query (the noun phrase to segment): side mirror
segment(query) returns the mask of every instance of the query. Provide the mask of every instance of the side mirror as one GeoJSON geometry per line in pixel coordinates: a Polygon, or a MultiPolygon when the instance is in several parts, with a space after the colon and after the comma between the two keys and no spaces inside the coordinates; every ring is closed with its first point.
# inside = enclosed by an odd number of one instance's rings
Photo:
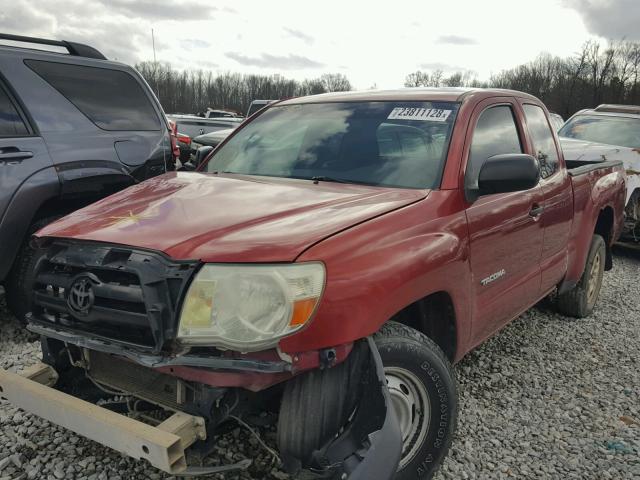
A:
{"type": "Polygon", "coordinates": [[[527,190],[533,188],[538,184],[540,176],[539,163],[533,156],[525,154],[502,154],[490,157],[485,161],[480,170],[478,180],[478,196],[500,193],[504,193],[527,190]]]}
{"type": "Polygon", "coordinates": [[[202,146],[196,151],[195,156],[193,162],[196,168],[201,165],[201,164],[214,148],[215,147],[209,146],[202,146]]]}

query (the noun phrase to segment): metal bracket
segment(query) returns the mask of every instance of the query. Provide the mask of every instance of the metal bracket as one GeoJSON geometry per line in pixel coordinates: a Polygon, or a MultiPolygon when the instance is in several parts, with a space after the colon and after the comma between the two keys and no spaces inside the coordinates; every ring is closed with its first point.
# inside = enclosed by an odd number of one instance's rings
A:
{"type": "Polygon", "coordinates": [[[43,385],[51,387],[57,383],[59,376],[57,372],[49,365],[43,363],[39,363],[26,368],[20,372],[21,376],[28,379],[43,385]]]}

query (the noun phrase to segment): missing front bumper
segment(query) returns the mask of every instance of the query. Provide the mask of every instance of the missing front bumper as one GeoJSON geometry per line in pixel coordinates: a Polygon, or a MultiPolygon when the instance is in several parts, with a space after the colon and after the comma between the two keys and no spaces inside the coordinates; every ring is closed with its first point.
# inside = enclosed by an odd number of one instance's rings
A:
{"type": "Polygon", "coordinates": [[[159,425],[154,427],[61,392],[50,387],[57,378],[57,374],[51,366],[39,364],[20,375],[0,369],[0,394],[2,398],[24,410],[136,459],[144,459],[157,468],[171,474],[179,474],[188,470],[184,451],[197,440],[206,438],[204,419],[180,412],[176,413],[159,425]]]}
{"type": "MultiPolygon", "coordinates": [[[[200,475],[247,468],[252,461],[246,460],[237,464],[218,467],[201,472],[187,466],[185,451],[198,440],[206,440],[205,419],[178,411],[158,426],[152,426],[114,412],[54,389],[58,375],[50,365],[38,364],[19,375],[0,369],[0,397],[22,409],[131,457],[148,461],[151,465],[172,475],[200,475]]],[[[314,468],[310,471],[307,464],[300,477],[350,480],[390,480],[394,477],[401,454],[402,443],[400,429],[391,405],[380,357],[373,341],[368,338],[369,367],[360,404],[354,416],[343,431],[315,454],[314,468]]],[[[304,428],[303,422],[298,428],[304,428]]]]}

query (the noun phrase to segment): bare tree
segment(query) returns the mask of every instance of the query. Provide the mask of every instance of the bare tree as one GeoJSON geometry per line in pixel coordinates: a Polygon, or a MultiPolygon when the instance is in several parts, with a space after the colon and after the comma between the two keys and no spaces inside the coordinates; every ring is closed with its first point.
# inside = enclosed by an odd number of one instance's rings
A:
{"type": "Polygon", "coordinates": [[[350,82],[344,74],[336,73],[329,73],[321,76],[321,81],[322,81],[327,92],[331,92],[348,91],[352,89],[350,82]]]}
{"type": "Polygon", "coordinates": [[[609,42],[606,47],[595,41],[586,42],[582,49],[570,58],[560,58],[547,55],[542,55],[532,62],[503,71],[491,78],[488,84],[495,87],[516,89],[536,95],[544,101],[550,110],[569,116],[579,109],[596,106],[601,103],[640,104],[640,43],[622,40],[618,42],[609,42]]]}
{"type": "Polygon", "coordinates": [[[428,85],[429,79],[429,74],[421,71],[417,71],[406,75],[404,85],[406,87],[423,87],[428,85]]]}
{"type": "Polygon", "coordinates": [[[224,108],[244,113],[254,99],[278,99],[336,91],[350,90],[352,85],[344,74],[326,74],[319,78],[306,80],[300,82],[277,75],[270,76],[234,73],[228,72],[216,75],[209,71],[175,71],[168,63],[150,62],[143,62],[135,66],[152,87],[167,112],[176,113],[193,113],[202,112],[209,108],[224,108]]]}

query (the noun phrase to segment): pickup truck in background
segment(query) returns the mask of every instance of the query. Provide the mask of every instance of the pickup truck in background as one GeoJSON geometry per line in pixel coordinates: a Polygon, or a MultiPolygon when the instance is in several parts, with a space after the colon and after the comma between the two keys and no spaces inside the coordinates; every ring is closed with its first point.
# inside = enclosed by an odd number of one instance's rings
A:
{"type": "Polygon", "coordinates": [[[638,244],[640,240],[640,106],[603,104],[593,109],[580,110],[570,118],[559,132],[561,144],[567,162],[576,162],[580,164],[595,163],[612,160],[622,161],[627,177],[627,188],[625,204],[625,226],[620,240],[638,244]]]}
{"type": "MultiPolygon", "coordinates": [[[[210,151],[223,141],[228,136],[229,136],[235,127],[227,129],[212,131],[208,133],[201,134],[193,139],[191,146],[192,153],[194,154],[192,159],[191,164],[198,168],[200,160],[200,158],[206,157],[210,151]],[[203,147],[207,147],[201,152],[197,152],[203,147]]],[[[247,112],[247,119],[262,109],[271,104],[277,102],[277,100],[254,100],[250,105],[247,112]]]]}
{"type": "Polygon", "coordinates": [[[251,117],[251,116],[269,105],[274,103],[279,100],[267,99],[257,99],[252,101],[247,111],[247,118],[251,117]]]}
{"type": "Polygon", "coordinates": [[[228,110],[218,109],[214,109],[208,108],[206,112],[204,112],[203,117],[208,119],[217,118],[232,118],[244,120],[244,117],[236,112],[228,110]]]}
{"type": "Polygon", "coordinates": [[[233,129],[242,123],[243,117],[220,117],[206,118],[195,115],[169,114],[166,117],[176,123],[177,127],[177,132],[188,136],[192,139],[200,135],[221,130],[233,129]]]}
{"type": "MultiPolygon", "coordinates": [[[[33,241],[38,248],[30,279],[34,300],[28,328],[42,337],[43,361],[21,375],[0,371],[1,395],[19,407],[171,473],[195,473],[187,459],[193,450],[203,455],[212,450],[217,432],[228,422],[265,423],[264,409],[277,418],[277,444],[285,468],[294,475],[304,470],[324,479],[429,479],[448,451],[458,418],[458,391],[452,364],[549,294],[559,312],[574,317],[588,316],[596,304],[605,270],[612,268],[611,246],[622,229],[626,179],[620,162],[566,164],[544,105],[537,98],[516,91],[471,89],[407,89],[394,91],[336,93],[288,100],[265,108],[233,132],[203,163],[199,172],[174,172],[127,189],[42,229],[33,241]],[[151,425],[95,405],[97,399],[124,396],[131,414],[158,419],[151,425]]],[[[247,463],[213,467],[215,472],[245,468],[247,463]]]]}

